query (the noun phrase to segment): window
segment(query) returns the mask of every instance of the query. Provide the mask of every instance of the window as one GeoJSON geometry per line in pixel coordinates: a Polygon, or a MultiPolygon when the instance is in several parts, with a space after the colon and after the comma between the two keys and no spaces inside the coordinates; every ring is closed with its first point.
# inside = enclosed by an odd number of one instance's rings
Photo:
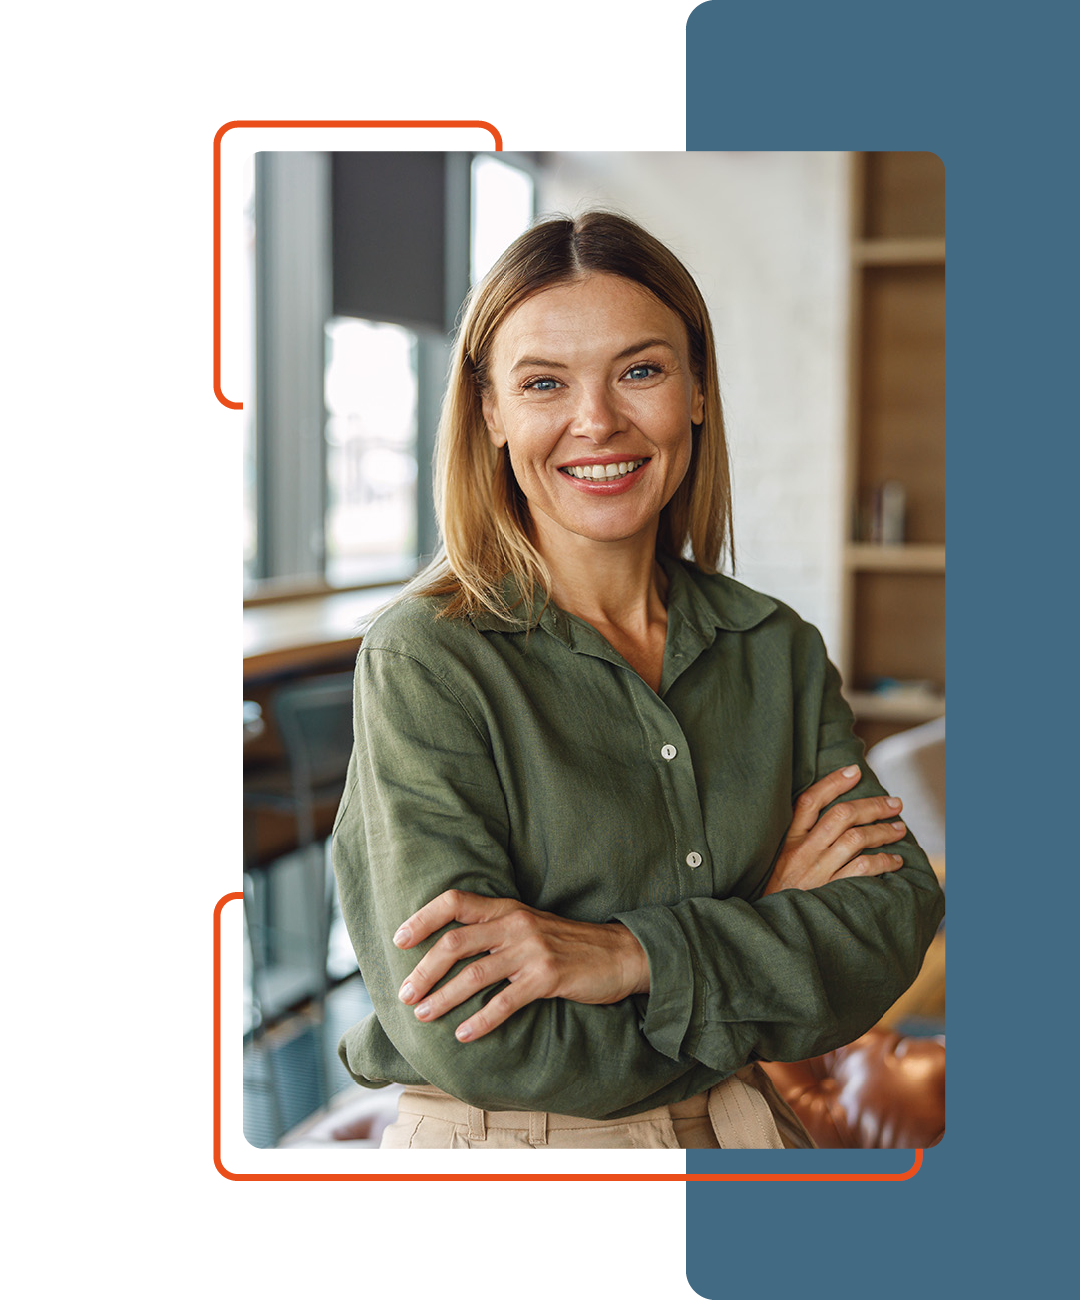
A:
{"type": "Polygon", "coordinates": [[[534,182],[529,174],[490,155],[477,155],[471,163],[471,280],[473,284],[485,274],[505,248],[529,226],[534,214],[534,182]]]}
{"type": "Polygon", "coordinates": [[[357,586],[400,581],[436,549],[430,466],[453,326],[467,288],[533,217],[533,179],[525,168],[496,155],[358,153],[333,155],[298,152],[257,154],[253,190],[253,290],[255,305],[256,430],[244,447],[245,594],[262,593],[263,584],[357,586]]]}
{"type": "Polygon", "coordinates": [[[327,498],[325,520],[325,579],[332,585],[341,586],[408,576],[415,568],[419,552],[417,532],[417,334],[397,325],[336,317],[326,325],[326,370],[325,374],[327,498]]]}

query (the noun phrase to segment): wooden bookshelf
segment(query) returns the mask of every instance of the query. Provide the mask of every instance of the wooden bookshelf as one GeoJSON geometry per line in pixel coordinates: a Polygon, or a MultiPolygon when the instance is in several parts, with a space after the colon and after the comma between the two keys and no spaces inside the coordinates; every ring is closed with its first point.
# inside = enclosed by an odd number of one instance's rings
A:
{"type": "Polygon", "coordinates": [[[850,304],[847,489],[851,523],[844,555],[842,671],[862,737],[869,746],[887,735],[944,713],[945,681],[945,184],[943,163],[930,153],[855,153],[851,159],[850,304]],[[873,539],[894,532],[876,518],[872,502],[885,484],[901,486],[905,504],[902,537],[887,545],[873,539]],[[889,695],[870,689],[882,678],[921,685],[889,695]]]}

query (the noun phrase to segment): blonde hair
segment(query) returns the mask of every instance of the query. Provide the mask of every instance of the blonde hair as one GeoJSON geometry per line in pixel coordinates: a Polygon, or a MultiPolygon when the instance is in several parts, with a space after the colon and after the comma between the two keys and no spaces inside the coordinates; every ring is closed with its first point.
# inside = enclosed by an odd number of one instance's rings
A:
{"type": "Polygon", "coordinates": [[[695,429],[690,464],[684,480],[661,513],[656,550],[677,557],[687,552],[706,572],[715,572],[725,551],[733,557],[730,475],[712,331],[706,305],[691,275],[670,250],[630,219],[597,209],[575,218],[549,219],[533,226],[510,245],[467,299],[456,338],[437,437],[435,459],[435,502],[443,543],[440,553],[401,594],[449,596],[439,614],[450,618],[484,613],[514,617],[504,602],[503,582],[510,577],[529,608],[536,589],[550,590],[550,573],[532,541],[528,504],[517,483],[505,447],[498,448],[490,441],[482,408],[493,342],[500,325],[515,307],[541,290],[595,273],[615,274],[644,287],[682,320],[688,332],[690,367],[704,394],[704,419],[695,429]]]}

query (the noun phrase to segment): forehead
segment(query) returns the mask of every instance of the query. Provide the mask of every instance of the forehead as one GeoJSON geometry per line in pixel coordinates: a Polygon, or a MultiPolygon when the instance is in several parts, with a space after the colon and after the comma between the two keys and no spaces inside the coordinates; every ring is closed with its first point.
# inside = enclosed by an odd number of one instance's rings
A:
{"type": "Polygon", "coordinates": [[[592,273],[580,279],[553,286],[531,296],[509,312],[496,331],[492,345],[496,366],[513,366],[519,357],[529,355],[557,361],[552,352],[563,350],[572,355],[618,353],[624,347],[648,340],[664,340],[684,357],[687,350],[687,333],[681,318],[644,287],[617,275],[592,273]]]}

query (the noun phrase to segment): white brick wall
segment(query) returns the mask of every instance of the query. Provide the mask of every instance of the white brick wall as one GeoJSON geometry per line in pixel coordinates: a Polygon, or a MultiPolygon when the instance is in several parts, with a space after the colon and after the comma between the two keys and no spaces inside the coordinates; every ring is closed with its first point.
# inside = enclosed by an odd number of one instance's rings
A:
{"type": "Polygon", "coordinates": [[[846,383],[847,207],[847,155],[837,153],[578,154],[549,154],[538,194],[540,211],[577,211],[592,205],[614,206],[640,222],[671,246],[696,277],[712,313],[732,455],[738,578],[787,602],[820,628],[834,657],[839,651],[842,543],[844,538],[843,461],[846,383]]]}

